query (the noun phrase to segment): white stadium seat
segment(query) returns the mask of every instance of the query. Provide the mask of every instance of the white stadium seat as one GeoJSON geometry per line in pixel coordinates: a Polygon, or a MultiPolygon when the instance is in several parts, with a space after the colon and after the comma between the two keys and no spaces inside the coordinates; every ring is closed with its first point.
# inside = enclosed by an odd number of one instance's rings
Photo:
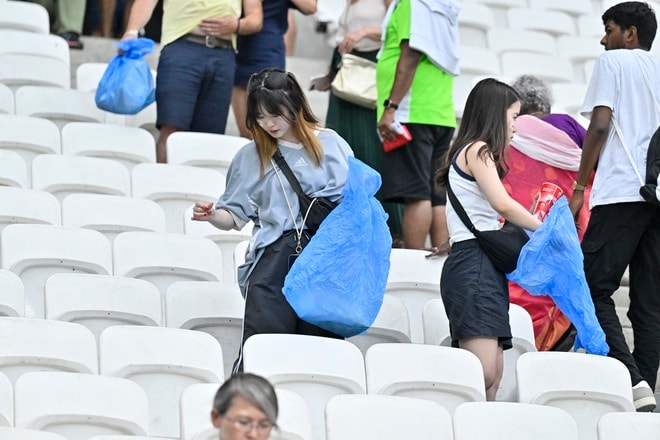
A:
{"type": "Polygon", "coordinates": [[[501,55],[502,70],[503,74],[507,77],[514,78],[524,74],[533,75],[540,79],[551,83],[558,82],[574,82],[574,76],[573,68],[570,62],[566,59],[556,56],[523,52],[508,52],[501,55]]]}
{"type": "Polygon", "coordinates": [[[21,317],[24,315],[25,305],[24,288],[21,279],[11,271],[0,269],[0,317],[21,317]]]}
{"type": "Polygon", "coordinates": [[[132,171],[132,196],[153,200],[163,208],[166,216],[166,231],[174,233],[184,233],[183,215],[186,209],[193,205],[197,201],[215,202],[225,189],[225,177],[220,173],[213,170],[189,166],[162,164],[137,164],[132,171]]]}
{"type": "Polygon", "coordinates": [[[486,35],[489,30],[495,27],[495,16],[491,8],[485,5],[469,2],[463,2],[458,18],[459,24],[460,41],[462,45],[483,46],[486,44],[486,35]]]}
{"type": "Polygon", "coordinates": [[[46,8],[39,4],[19,1],[5,1],[0,3],[0,29],[10,29],[41,34],[48,34],[50,29],[50,21],[48,12],[46,8]]]}
{"type": "Polygon", "coordinates": [[[549,55],[556,55],[557,49],[555,39],[550,35],[544,32],[497,28],[488,31],[488,47],[498,55],[510,51],[538,53],[543,53],[549,55]]]}
{"type": "MultiPolygon", "coordinates": [[[[530,8],[539,9],[540,14],[544,14],[547,11],[560,11],[568,14],[576,18],[582,16],[592,16],[594,12],[591,0],[529,0],[530,8]]],[[[596,11],[596,13],[600,13],[600,11],[596,11]]]]}
{"type": "Polygon", "coordinates": [[[0,114],[8,114],[13,115],[15,112],[15,105],[13,91],[7,86],[1,83],[0,84],[0,114]]]}
{"type": "Polygon", "coordinates": [[[630,439],[641,440],[657,440],[660,436],[660,414],[654,413],[648,413],[614,412],[603,415],[598,422],[598,440],[626,440],[630,439]]]}
{"type": "Polygon", "coordinates": [[[221,383],[224,379],[222,364],[222,352],[219,343],[211,336],[202,332],[169,328],[140,326],[112,326],[103,331],[100,341],[100,373],[104,375],[125,378],[133,381],[142,387],[147,395],[149,404],[149,427],[147,431],[150,435],[176,438],[180,435],[179,403],[181,395],[187,386],[198,383],[221,383]]]}
{"type": "Polygon", "coordinates": [[[423,340],[425,344],[451,346],[451,339],[450,335],[449,322],[443,302],[441,298],[437,298],[428,301],[423,307],[422,314],[423,332],[424,336],[423,340]]]}
{"type": "Polygon", "coordinates": [[[6,438],[1,436],[3,427],[10,427],[14,425],[14,397],[12,384],[8,377],[4,374],[0,372],[0,438],[6,438]]]}
{"type": "Polygon", "coordinates": [[[462,349],[421,344],[376,344],[369,349],[365,358],[368,393],[427,399],[439,403],[452,415],[456,408],[464,402],[485,401],[485,390],[483,369],[478,358],[472,353],[462,349]]]}
{"type": "Polygon", "coordinates": [[[173,164],[194,166],[208,168],[218,171],[225,175],[234,156],[243,146],[250,142],[250,139],[237,136],[218,134],[179,131],[174,133],[167,138],[167,151],[168,163],[173,164]]]}
{"type": "Polygon", "coordinates": [[[93,334],[85,327],[77,324],[41,319],[17,318],[1,318],[0,323],[0,370],[15,384],[17,379],[24,374],[34,371],[55,371],[76,372],[88,374],[97,374],[98,370],[97,349],[93,334]]]}
{"type": "Polygon", "coordinates": [[[102,123],[78,122],[73,122],[62,127],[62,154],[112,159],[124,165],[130,172],[137,163],[155,163],[155,144],[153,136],[147,131],[143,129],[102,123]]]}
{"type": "Polygon", "coordinates": [[[458,407],[453,416],[454,440],[498,440],[502,439],[513,440],[553,440],[557,439],[568,440],[578,440],[578,436],[576,424],[569,414],[561,409],[537,405],[503,402],[474,402],[464,404],[458,407]]]}
{"type": "Polygon", "coordinates": [[[179,281],[170,285],[165,295],[166,325],[170,327],[202,331],[211,335],[220,343],[223,353],[225,377],[230,377],[233,364],[237,358],[242,340],[243,322],[245,302],[237,285],[229,282],[187,281],[179,281]]]}
{"type": "Polygon", "coordinates": [[[304,398],[309,406],[314,440],[321,440],[325,438],[324,410],[329,398],[339,394],[365,394],[366,388],[363,357],[359,349],[349,342],[335,339],[302,335],[282,334],[258,334],[251,337],[244,343],[243,358],[244,371],[254,373],[269,379],[275,387],[298,393],[304,398]]]}
{"type": "Polygon", "coordinates": [[[60,202],[49,192],[19,188],[5,187],[0,187],[0,233],[8,224],[23,223],[28,223],[58,225],[62,225],[60,202]]]}
{"type": "Polygon", "coordinates": [[[373,323],[365,333],[348,338],[348,340],[359,347],[364,356],[370,346],[379,343],[397,343],[395,342],[407,343],[411,343],[410,328],[410,322],[407,310],[403,302],[391,295],[385,295],[383,299],[382,305],[373,323]]]}
{"type": "Polygon", "coordinates": [[[17,381],[15,389],[16,401],[15,406],[17,427],[34,429],[60,434],[68,440],[86,440],[93,435],[102,434],[125,434],[146,435],[148,419],[147,408],[147,399],[144,392],[133,382],[118,378],[95,375],[58,372],[35,372],[25,374],[17,381]]]}
{"type": "Polygon", "coordinates": [[[53,121],[60,128],[71,122],[104,122],[106,117],[105,112],[96,106],[93,93],[76,90],[55,87],[33,86],[22,86],[15,93],[16,114],[44,118],[53,121]]]}
{"type": "Polygon", "coordinates": [[[514,29],[532,30],[545,32],[555,37],[562,35],[576,35],[576,26],[572,17],[568,13],[557,11],[543,11],[541,14],[537,9],[527,8],[510,8],[507,13],[509,28],[514,29]]]}
{"type": "Polygon", "coordinates": [[[151,284],[145,281],[131,278],[102,275],[70,273],[62,273],[51,276],[47,281],[45,287],[45,315],[47,319],[78,323],[88,328],[98,341],[103,330],[112,325],[140,325],[157,326],[161,325],[161,300],[159,291],[151,284]]]}
{"type": "Polygon", "coordinates": [[[90,92],[96,92],[100,80],[104,74],[108,66],[108,63],[96,62],[84,62],[77,66],[75,74],[76,88],[78,90],[90,92]]]}
{"type": "Polygon", "coordinates": [[[490,49],[484,47],[468,46],[461,46],[460,51],[460,63],[461,75],[470,75],[474,76],[478,75],[497,76],[501,74],[500,61],[496,52],[490,49]]]}
{"type": "Polygon", "coordinates": [[[0,438],[15,440],[68,440],[58,434],[42,431],[30,429],[16,428],[4,427],[0,427],[0,438]]]}
{"type": "Polygon", "coordinates": [[[25,162],[20,155],[11,151],[4,151],[0,150],[0,187],[7,187],[26,188],[30,186],[25,162]]]}
{"type": "Polygon", "coordinates": [[[339,395],[330,399],[326,408],[326,440],[388,440],[413,439],[453,439],[450,414],[441,405],[427,400],[393,396],[371,395],[339,395]]]}
{"type": "Polygon", "coordinates": [[[109,242],[102,234],[96,231],[47,225],[14,224],[6,227],[2,232],[0,243],[0,254],[3,269],[7,269],[18,275],[24,283],[26,304],[25,315],[29,317],[44,317],[43,291],[46,280],[55,273],[70,272],[108,274],[112,274],[112,256],[109,242]]]}

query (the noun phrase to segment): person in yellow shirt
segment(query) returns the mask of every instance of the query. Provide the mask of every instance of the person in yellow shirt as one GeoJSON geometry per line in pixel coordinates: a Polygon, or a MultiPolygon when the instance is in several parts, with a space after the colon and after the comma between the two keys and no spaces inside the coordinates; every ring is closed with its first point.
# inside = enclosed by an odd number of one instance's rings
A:
{"type": "MultiPolygon", "coordinates": [[[[171,133],[182,130],[224,134],[230,104],[236,64],[235,57],[236,35],[246,35],[258,32],[262,29],[263,17],[261,0],[164,0],[161,46],[156,82],[157,126],[160,130],[156,154],[158,163],[166,162],[166,142],[171,133]]],[[[138,37],[140,29],[147,24],[158,0],[135,0],[130,12],[127,29],[121,41],[138,37]]]]}

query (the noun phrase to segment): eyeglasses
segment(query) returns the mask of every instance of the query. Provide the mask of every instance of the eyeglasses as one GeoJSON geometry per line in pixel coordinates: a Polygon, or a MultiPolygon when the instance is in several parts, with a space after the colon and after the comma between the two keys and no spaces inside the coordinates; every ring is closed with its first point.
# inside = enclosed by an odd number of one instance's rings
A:
{"type": "Polygon", "coordinates": [[[268,420],[264,420],[257,422],[255,422],[250,419],[235,419],[227,416],[223,417],[235,425],[237,428],[243,432],[248,432],[255,429],[260,433],[265,433],[270,431],[275,427],[274,423],[268,420]]]}

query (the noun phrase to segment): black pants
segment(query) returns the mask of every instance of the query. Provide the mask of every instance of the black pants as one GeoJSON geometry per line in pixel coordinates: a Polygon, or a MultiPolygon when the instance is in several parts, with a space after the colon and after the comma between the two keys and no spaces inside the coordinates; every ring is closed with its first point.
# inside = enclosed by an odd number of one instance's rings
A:
{"type": "Polygon", "coordinates": [[[645,379],[654,390],[660,358],[660,207],[643,202],[634,202],[598,206],[592,210],[591,217],[582,244],[585,272],[599,322],[605,333],[610,350],[609,355],[623,362],[630,372],[633,386],[645,379]],[[612,294],[618,288],[625,269],[629,265],[630,275],[630,306],[627,314],[632,324],[634,339],[634,349],[631,353],[626,343],[620,322],[616,314],[612,294]]]}
{"type": "MultiPolygon", "coordinates": [[[[289,270],[289,256],[295,254],[296,240],[296,235],[294,231],[288,231],[279,239],[267,247],[248,278],[242,340],[239,356],[234,365],[233,372],[242,371],[243,356],[243,345],[249,337],[256,334],[271,333],[281,333],[309,335],[343,339],[341,336],[304,321],[300,319],[287,301],[282,291],[285,278],[289,270]]],[[[309,241],[309,236],[304,233],[301,242],[303,248],[309,241]]]]}

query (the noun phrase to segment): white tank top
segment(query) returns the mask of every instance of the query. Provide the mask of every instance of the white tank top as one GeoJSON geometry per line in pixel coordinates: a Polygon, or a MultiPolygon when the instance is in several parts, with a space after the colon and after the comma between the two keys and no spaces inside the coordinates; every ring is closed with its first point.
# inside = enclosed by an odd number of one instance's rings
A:
{"type": "MultiPolygon", "coordinates": [[[[492,207],[480,189],[475,179],[459,168],[454,158],[449,169],[448,179],[452,189],[456,197],[461,204],[477,230],[485,231],[490,230],[497,230],[499,227],[499,215],[492,207]]],[[[462,241],[475,238],[474,234],[466,227],[457,214],[448,197],[447,199],[446,212],[447,222],[450,238],[450,245],[462,241]]]]}

